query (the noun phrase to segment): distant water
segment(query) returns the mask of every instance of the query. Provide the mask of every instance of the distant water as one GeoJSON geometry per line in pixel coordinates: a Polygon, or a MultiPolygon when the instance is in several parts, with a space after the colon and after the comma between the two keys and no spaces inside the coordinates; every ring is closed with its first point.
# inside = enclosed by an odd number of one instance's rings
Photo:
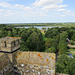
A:
{"type": "MultiPolygon", "coordinates": [[[[33,27],[41,29],[44,28],[48,29],[49,28],[54,28],[59,26],[22,26],[24,27],[15,27],[18,28],[26,28],[33,27]]],[[[59,28],[60,28],[61,27],[59,27],[59,28]]]]}

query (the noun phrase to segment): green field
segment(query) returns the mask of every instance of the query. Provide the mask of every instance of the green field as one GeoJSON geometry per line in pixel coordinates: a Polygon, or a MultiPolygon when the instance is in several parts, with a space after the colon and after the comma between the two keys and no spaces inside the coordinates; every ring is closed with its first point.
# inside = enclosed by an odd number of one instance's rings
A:
{"type": "Polygon", "coordinates": [[[75,49],[68,49],[71,51],[75,51],[75,49]]]}
{"type": "Polygon", "coordinates": [[[43,38],[44,41],[48,40],[47,39],[45,36],[45,32],[41,31],[43,38]]]}
{"type": "Polygon", "coordinates": [[[45,36],[45,34],[41,34],[43,35],[43,40],[46,41],[47,39],[45,36]]]}

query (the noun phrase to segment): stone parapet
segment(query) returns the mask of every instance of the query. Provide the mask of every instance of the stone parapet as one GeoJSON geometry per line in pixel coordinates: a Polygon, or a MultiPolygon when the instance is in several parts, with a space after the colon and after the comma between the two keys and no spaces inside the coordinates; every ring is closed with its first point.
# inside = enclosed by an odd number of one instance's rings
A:
{"type": "Polygon", "coordinates": [[[54,53],[50,53],[36,52],[21,52],[21,51],[17,53],[17,56],[15,56],[17,61],[17,65],[19,65],[23,64],[24,67],[21,67],[20,65],[19,69],[22,70],[23,73],[23,70],[26,71],[25,74],[28,70],[29,72],[27,73],[31,72],[29,73],[36,73],[36,75],[39,75],[45,73],[43,74],[50,75],[55,75],[55,61],[56,55],[54,53]],[[34,71],[36,72],[33,72],[34,71]],[[38,74],[39,73],[41,74],[38,74]]]}
{"type": "Polygon", "coordinates": [[[20,41],[21,43],[20,37],[4,37],[6,38],[1,38],[0,41],[0,51],[11,52],[15,51],[16,49],[20,48],[20,41]]]}

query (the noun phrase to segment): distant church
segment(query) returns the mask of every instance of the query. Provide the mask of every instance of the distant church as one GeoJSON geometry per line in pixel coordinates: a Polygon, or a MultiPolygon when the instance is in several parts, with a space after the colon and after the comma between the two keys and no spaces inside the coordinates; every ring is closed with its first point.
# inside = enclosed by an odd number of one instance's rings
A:
{"type": "Polygon", "coordinates": [[[24,51],[22,51],[24,52],[20,51],[20,46],[21,38],[19,37],[4,37],[6,38],[1,38],[0,41],[0,75],[55,75],[55,61],[56,55],[54,53],[50,53],[36,52],[32,52],[26,51],[28,52],[24,51]]]}

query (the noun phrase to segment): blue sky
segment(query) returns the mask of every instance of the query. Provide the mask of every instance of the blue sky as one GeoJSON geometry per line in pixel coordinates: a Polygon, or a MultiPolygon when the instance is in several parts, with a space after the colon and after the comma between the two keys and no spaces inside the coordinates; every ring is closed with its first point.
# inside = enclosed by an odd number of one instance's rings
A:
{"type": "Polygon", "coordinates": [[[51,23],[55,22],[53,23],[58,22],[75,22],[75,0],[0,0],[0,24],[3,23],[51,23]]]}

